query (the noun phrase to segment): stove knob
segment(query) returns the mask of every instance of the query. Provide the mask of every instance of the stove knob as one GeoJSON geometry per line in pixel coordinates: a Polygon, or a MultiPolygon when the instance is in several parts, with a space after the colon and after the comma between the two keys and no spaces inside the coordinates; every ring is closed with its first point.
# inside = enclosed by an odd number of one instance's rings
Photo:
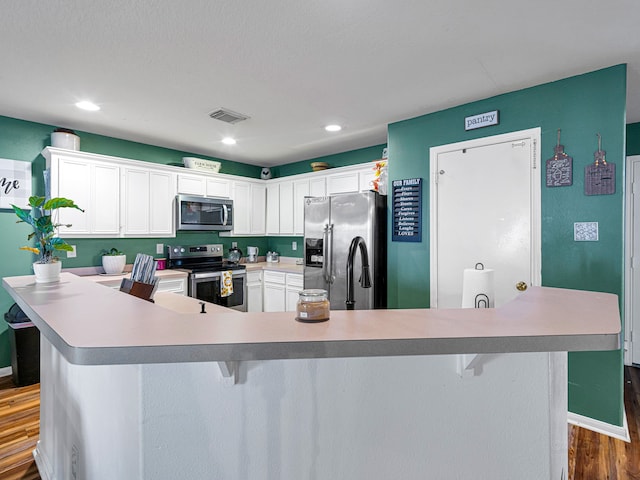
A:
{"type": "Polygon", "coordinates": [[[180,250],[181,253],[184,253],[185,251],[184,247],[183,249],[182,247],[180,250]]]}
{"type": "Polygon", "coordinates": [[[173,248],[173,252],[176,253],[178,253],[179,249],[178,251],[178,248],[173,248]]]}

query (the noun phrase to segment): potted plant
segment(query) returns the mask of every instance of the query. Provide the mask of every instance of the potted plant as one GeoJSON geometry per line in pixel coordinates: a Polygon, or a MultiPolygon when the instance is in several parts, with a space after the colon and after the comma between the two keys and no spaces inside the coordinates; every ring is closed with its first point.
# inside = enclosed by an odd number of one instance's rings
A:
{"type": "Polygon", "coordinates": [[[106,274],[112,275],[121,274],[123,271],[126,264],[126,255],[122,252],[115,248],[111,248],[110,250],[102,250],[102,265],[104,269],[106,274]]]}
{"type": "Polygon", "coordinates": [[[38,255],[38,259],[33,265],[37,283],[45,283],[58,281],[61,269],[61,263],[55,253],[59,251],[73,251],[73,248],[62,239],[56,236],[56,229],[61,226],[69,227],[72,225],[55,223],[52,217],[52,212],[60,208],[74,208],[84,212],[73,200],[57,197],[47,200],[43,197],[37,196],[30,196],[29,201],[31,212],[11,204],[15,213],[19,219],[16,223],[28,223],[35,230],[27,236],[29,241],[35,238],[36,246],[32,247],[24,246],[19,249],[30,251],[38,255]]]}

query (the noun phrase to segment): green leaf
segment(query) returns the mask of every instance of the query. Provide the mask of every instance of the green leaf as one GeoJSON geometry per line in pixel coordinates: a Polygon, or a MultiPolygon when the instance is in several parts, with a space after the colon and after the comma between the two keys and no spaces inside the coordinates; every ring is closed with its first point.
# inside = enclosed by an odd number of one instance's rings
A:
{"type": "Polygon", "coordinates": [[[45,199],[45,197],[41,196],[31,196],[29,199],[29,205],[34,208],[38,208],[44,203],[45,199]]]}
{"type": "Polygon", "coordinates": [[[55,197],[45,202],[43,206],[44,210],[51,210],[61,208],[74,208],[84,212],[80,207],[75,204],[73,200],[68,199],[61,197],[55,197]]]}

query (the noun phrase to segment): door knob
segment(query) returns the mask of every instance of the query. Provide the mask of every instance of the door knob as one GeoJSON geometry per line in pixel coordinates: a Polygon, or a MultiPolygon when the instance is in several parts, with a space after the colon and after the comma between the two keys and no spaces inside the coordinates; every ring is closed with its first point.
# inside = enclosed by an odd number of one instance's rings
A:
{"type": "Polygon", "coordinates": [[[521,281],[516,284],[516,289],[519,291],[525,291],[527,288],[527,283],[522,281],[521,281]]]}

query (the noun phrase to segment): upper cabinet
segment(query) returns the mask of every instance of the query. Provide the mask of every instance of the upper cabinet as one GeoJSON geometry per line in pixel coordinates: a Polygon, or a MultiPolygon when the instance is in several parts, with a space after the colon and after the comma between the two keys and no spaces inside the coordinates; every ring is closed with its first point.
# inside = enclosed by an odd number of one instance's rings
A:
{"type": "Polygon", "coordinates": [[[59,235],[65,237],[111,237],[120,235],[120,166],[109,163],[89,160],[74,156],[50,152],[50,155],[45,155],[50,176],[49,182],[50,198],[62,197],[71,199],[86,212],[83,213],[74,209],[60,209],[58,219],[60,224],[59,235]]]}
{"type": "MultiPolygon", "coordinates": [[[[233,227],[232,235],[265,235],[266,231],[266,187],[263,181],[242,181],[238,180],[232,182],[231,189],[234,210],[233,227]]],[[[225,236],[225,233],[219,234],[225,236]]]]}
{"type": "Polygon", "coordinates": [[[161,237],[175,237],[174,206],[174,201],[176,193],[176,175],[170,172],[158,171],[156,169],[124,167],[122,175],[122,206],[123,236],[142,237],[148,236],[161,237]]]}
{"type": "Polygon", "coordinates": [[[177,194],[229,198],[234,199],[234,227],[232,232],[221,232],[220,236],[302,236],[304,232],[304,198],[366,191],[372,188],[375,162],[332,169],[269,180],[253,179],[224,174],[216,174],[147,162],[48,147],[41,152],[46,159],[50,177],[50,195],[73,199],[86,213],[71,209],[60,209],[59,216],[61,226],[58,233],[63,237],[175,237],[175,198],[177,194]]]}

